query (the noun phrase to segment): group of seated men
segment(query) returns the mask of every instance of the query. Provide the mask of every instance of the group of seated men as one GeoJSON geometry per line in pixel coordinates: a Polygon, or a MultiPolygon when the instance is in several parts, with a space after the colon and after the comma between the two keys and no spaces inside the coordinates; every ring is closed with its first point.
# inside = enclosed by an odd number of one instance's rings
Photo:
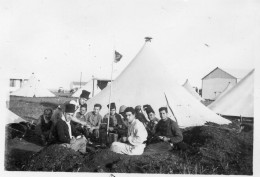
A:
{"type": "Polygon", "coordinates": [[[182,142],[183,138],[182,133],[177,123],[168,117],[168,112],[167,107],[161,107],[159,110],[161,120],[155,117],[155,112],[150,105],[144,105],[143,110],[147,113],[148,120],[143,113],[141,106],[136,106],[135,109],[131,107],[121,106],[118,113],[116,113],[116,104],[112,103],[106,107],[110,108],[110,113],[108,113],[102,117],[99,112],[103,107],[98,103],[94,105],[93,111],[87,112],[87,106],[86,102],[89,97],[89,92],[83,90],[82,93],[77,101],[72,101],[66,104],[64,108],[59,107],[53,111],[49,109],[44,110],[44,114],[39,118],[36,127],[36,133],[40,136],[43,143],[45,145],[49,142],[53,142],[80,152],[82,153],[86,153],[86,148],[87,144],[91,144],[92,140],[100,142],[105,142],[101,140],[107,139],[107,132],[119,135],[118,136],[118,140],[112,143],[110,149],[112,151],[118,153],[130,155],[140,155],[142,154],[147,143],[157,143],[162,141],[167,142],[176,147],[183,149],[184,147],[182,142]],[[109,129],[106,128],[109,121],[109,129]]]}

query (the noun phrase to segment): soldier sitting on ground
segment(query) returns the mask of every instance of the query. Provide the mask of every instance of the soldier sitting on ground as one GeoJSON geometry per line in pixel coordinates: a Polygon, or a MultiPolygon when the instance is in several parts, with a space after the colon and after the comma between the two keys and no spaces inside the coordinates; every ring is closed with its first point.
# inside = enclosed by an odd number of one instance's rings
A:
{"type": "Polygon", "coordinates": [[[88,137],[90,137],[92,139],[98,140],[99,138],[99,130],[102,118],[102,117],[99,112],[102,108],[103,107],[99,104],[95,104],[93,110],[93,111],[87,113],[85,117],[87,125],[87,133],[88,137]]]}
{"type": "Polygon", "coordinates": [[[37,121],[35,129],[35,133],[41,138],[41,142],[43,145],[47,145],[51,140],[52,136],[51,132],[51,128],[53,123],[51,120],[52,113],[52,109],[45,109],[43,115],[41,115],[37,121]]]}
{"type": "Polygon", "coordinates": [[[181,131],[177,123],[168,117],[168,112],[167,107],[161,107],[159,110],[160,115],[161,119],[158,123],[155,130],[155,137],[164,142],[168,142],[175,147],[175,148],[184,150],[186,149],[186,145],[182,142],[183,138],[182,132],[181,131]]]}

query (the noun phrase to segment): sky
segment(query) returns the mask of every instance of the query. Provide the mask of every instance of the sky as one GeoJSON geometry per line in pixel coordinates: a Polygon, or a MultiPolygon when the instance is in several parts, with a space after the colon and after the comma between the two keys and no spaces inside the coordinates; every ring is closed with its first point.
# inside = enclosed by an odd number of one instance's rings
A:
{"type": "Polygon", "coordinates": [[[1,23],[0,34],[0,50],[1,70],[6,69],[9,76],[16,75],[29,78],[30,74],[34,72],[46,88],[53,89],[60,87],[68,89],[71,81],[79,81],[82,71],[82,81],[88,81],[93,75],[97,77],[110,78],[111,66],[113,59],[113,51],[116,50],[124,56],[119,63],[114,64],[113,79],[122,71],[138,52],[144,43],[144,37],[151,36],[154,49],[160,59],[164,61],[164,66],[170,73],[169,77],[175,77],[179,84],[183,84],[187,78],[193,86],[201,87],[201,79],[216,67],[246,70],[255,69],[255,61],[260,57],[260,31],[260,1],[254,0],[198,0],[194,1],[184,0],[80,0],[2,0],[0,8],[0,19],[1,23]]]}

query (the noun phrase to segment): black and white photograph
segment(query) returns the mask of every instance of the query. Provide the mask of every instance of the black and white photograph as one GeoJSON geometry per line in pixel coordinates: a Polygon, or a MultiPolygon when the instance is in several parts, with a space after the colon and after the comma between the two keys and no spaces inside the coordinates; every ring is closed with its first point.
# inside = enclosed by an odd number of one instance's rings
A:
{"type": "Polygon", "coordinates": [[[99,175],[108,177],[153,175],[239,175],[254,176],[260,173],[258,168],[260,160],[258,130],[257,110],[255,106],[259,102],[260,90],[257,79],[258,70],[256,66],[260,57],[260,1],[255,0],[101,0],[0,0],[0,66],[2,123],[1,154],[2,173],[6,176],[15,175],[99,175]]]}

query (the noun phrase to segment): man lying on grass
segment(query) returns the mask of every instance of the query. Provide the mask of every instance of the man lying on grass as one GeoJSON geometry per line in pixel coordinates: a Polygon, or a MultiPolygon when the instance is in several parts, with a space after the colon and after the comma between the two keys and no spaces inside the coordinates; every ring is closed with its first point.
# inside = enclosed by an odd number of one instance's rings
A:
{"type": "Polygon", "coordinates": [[[74,116],[75,109],[75,105],[73,104],[67,104],[65,107],[65,111],[63,115],[62,119],[59,119],[55,126],[54,133],[55,139],[57,144],[62,144],[62,146],[70,148],[76,151],[78,151],[82,153],[86,153],[86,146],[87,142],[86,138],[79,133],[76,129],[74,125],[71,121],[73,114],[74,116]]]}
{"type": "Polygon", "coordinates": [[[147,137],[147,132],[144,126],[139,120],[135,118],[135,112],[134,108],[130,107],[127,107],[125,110],[126,116],[128,120],[129,123],[128,128],[128,137],[123,137],[121,138],[121,142],[116,142],[112,143],[111,148],[110,146],[111,151],[122,154],[131,155],[139,155],[143,154],[145,146],[146,146],[144,142],[146,141],[147,137]]]}

